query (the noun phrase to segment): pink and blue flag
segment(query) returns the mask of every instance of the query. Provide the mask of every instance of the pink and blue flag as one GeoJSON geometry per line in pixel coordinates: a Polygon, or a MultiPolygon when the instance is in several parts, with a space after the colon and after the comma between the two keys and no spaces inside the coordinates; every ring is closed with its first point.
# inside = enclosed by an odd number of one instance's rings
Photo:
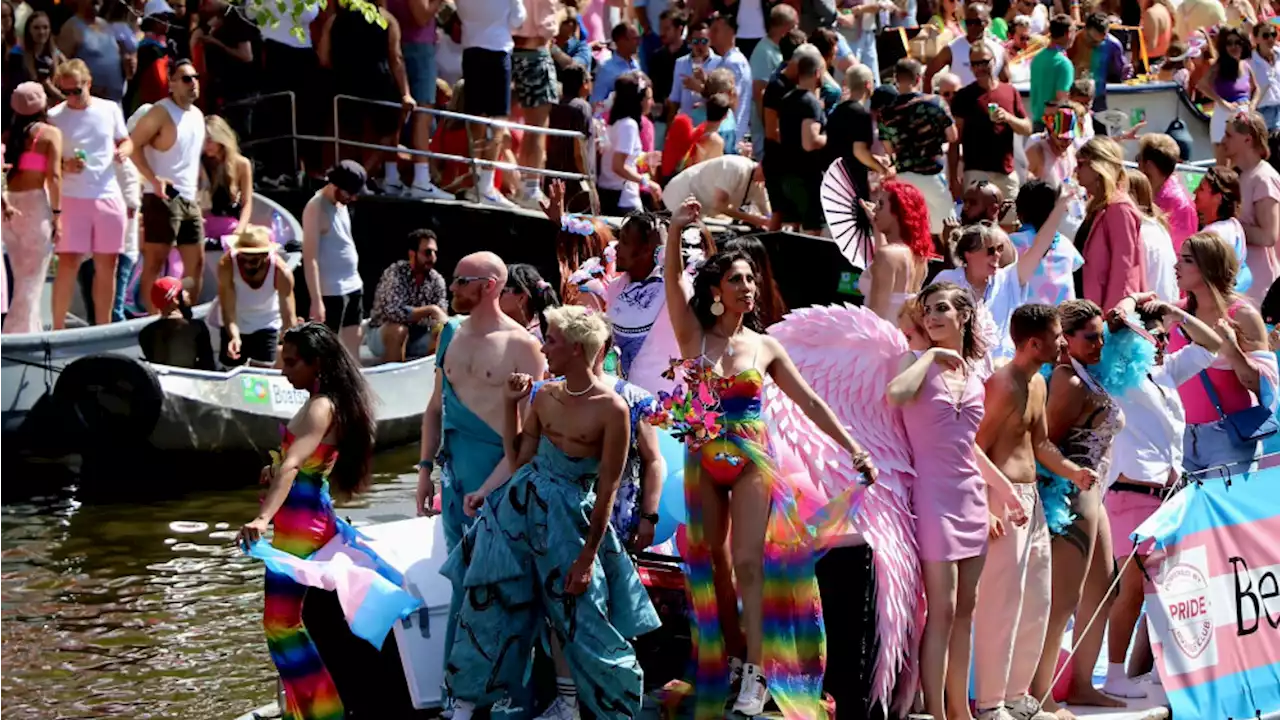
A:
{"type": "Polygon", "coordinates": [[[263,561],[271,571],[287,576],[302,585],[336,592],[345,617],[353,633],[380,649],[393,624],[423,607],[423,601],[404,589],[404,576],[383,560],[369,545],[365,537],[344,521],[338,519],[338,532],[330,541],[311,556],[304,559],[273,547],[265,539],[260,539],[247,549],[249,555],[263,561]]]}
{"type": "Polygon", "coordinates": [[[1228,480],[1210,473],[1201,484],[1191,484],[1176,494],[1134,532],[1135,540],[1154,539],[1156,548],[1145,565],[1149,576],[1146,598],[1153,650],[1174,717],[1184,720],[1268,717],[1280,712],[1280,541],[1280,505],[1275,499],[1280,490],[1280,467],[1233,474],[1228,480]]]}

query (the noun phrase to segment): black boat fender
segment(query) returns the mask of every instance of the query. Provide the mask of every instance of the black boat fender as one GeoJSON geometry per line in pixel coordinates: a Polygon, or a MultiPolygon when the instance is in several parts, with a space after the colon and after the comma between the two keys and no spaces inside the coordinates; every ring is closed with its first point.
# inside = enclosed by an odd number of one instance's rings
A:
{"type": "Polygon", "coordinates": [[[64,429],[90,447],[119,448],[146,442],[157,424],[162,410],[164,397],[157,375],[145,362],[119,354],[103,353],[77,359],[64,368],[54,388],[54,399],[63,416],[64,429]]]}

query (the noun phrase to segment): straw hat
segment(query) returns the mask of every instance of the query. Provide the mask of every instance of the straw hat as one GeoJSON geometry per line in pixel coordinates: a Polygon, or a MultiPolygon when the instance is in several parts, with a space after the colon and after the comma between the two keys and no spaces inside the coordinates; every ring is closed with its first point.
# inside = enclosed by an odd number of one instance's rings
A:
{"type": "Polygon", "coordinates": [[[265,227],[254,225],[249,225],[241,232],[232,236],[233,240],[229,245],[236,253],[245,254],[268,254],[274,252],[274,244],[271,239],[270,233],[265,227]]]}

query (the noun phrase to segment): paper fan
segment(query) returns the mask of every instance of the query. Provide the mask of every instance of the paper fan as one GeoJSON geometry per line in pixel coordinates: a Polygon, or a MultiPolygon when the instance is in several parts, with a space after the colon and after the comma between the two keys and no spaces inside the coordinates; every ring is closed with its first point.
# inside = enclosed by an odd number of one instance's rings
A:
{"type": "Polygon", "coordinates": [[[871,220],[861,205],[857,191],[846,169],[842,159],[836,159],[825,172],[821,186],[820,197],[824,215],[834,241],[844,256],[856,267],[866,269],[871,256],[872,248],[871,220]]]}

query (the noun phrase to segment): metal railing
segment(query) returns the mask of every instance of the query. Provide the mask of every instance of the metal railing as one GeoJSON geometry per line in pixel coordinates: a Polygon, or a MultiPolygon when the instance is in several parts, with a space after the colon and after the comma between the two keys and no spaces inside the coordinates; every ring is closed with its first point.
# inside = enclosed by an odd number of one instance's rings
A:
{"type": "Polygon", "coordinates": [[[474,188],[479,188],[479,170],[491,169],[537,175],[563,180],[584,181],[587,185],[591,210],[594,215],[599,213],[599,199],[594,177],[591,170],[594,165],[594,144],[592,135],[580,132],[540,127],[424,107],[414,107],[411,112],[426,114],[442,120],[454,120],[487,127],[573,139],[586,164],[586,173],[576,173],[527,167],[514,163],[500,162],[412,148],[376,144],[341,138],[339,102],[345,100],[405,111],[400,103],[341,94],[335,96],[333,110],[334,136],[302,134],[297,131],[297,95],[291,91],[278,91],[225,104],[222,109],[253,106],[274,97],[287,97],[289,102],[289,134],[253,138],[240,143],[241,150],[248,150],[260,145],[287,140],[291,143],[294,172],[300,168],[298,142],[303,141],[333,144],[336,159],[340,157],[342,146],[413,156],[467,165],[474,188]]]}
{"type": "MultiPolygon", "coordinates": [[[[339,130],[339,101],[346,100],[404,111],[400,103],[341,94],[334,96],[334,137],[326,139],[334,143],[335,157],[340,157],[341,147],[346,146],[395,153],[405,153],[411,156],[466,164],[474,187],[480,190],[478,170],[489,169],[526,173],[563,180],[586,181],[588,188],[592,213],[599,213],[598,195],[590,169],[593,146],[591,136],[580,132],[540,127],[424,107],[413,107],[410,113],[421,113],[445,120],[456,120],[487,127],[573,139],[588,165],[587,172],[577,173],[526,167],[519,164],[480,159],[424,150],[342,139],[339,130]]],[[[294,134],[306,139],[321,139],[294,134]]]]}

